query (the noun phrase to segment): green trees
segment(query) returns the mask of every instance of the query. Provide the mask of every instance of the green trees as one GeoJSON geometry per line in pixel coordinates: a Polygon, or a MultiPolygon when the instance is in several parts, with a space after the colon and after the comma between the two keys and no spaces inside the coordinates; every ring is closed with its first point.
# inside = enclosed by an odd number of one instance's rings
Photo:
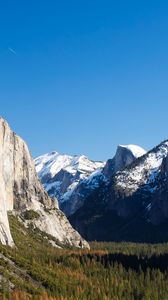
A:
{"type": "Polygon", "coordinates": [[[124,243],[91,243],[91,250],[59,249],[53,248],[40,232],[35,232],[30,229],[25,228],[11,215],[10,220],[12,232],[17,248],[13,249],[0,245],[0,254],[1,252],[0,267],[1,281],[0,288],[0,299],[9,300],[163,300],[168,299],[168,244],[156,245],[152,245],[124,243]]]}

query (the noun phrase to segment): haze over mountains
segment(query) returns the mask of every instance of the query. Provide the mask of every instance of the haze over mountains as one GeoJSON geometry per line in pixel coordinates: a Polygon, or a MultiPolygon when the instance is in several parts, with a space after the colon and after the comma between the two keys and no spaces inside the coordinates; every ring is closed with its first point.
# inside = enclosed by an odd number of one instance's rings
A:
{"type": "MultiPolygon", "coordinates": [[[[59,172],[52,177],[52,189],[50,190],[51,185],[44,179],[47,177],[42,177],[42,181],[48,192],[58,197],[60,208],[64,211],[75,228],[88,240],[121,240],[147,242],[160,242],[168,240],[168,168],[168,142],[165,141],[147,153],[141,147],[133,145],[119,145],[114,158],[110,159],[105,163],[99,163],[95,162],[95,166],[93,172],[85,173],[85,177],[79,176],[77,182],[75,177],[71,176],[67,168],[59,166],[59,172]],[[60,197],[59,188],[63,182],[67,182],[69,177],[71,177],[71,183],[62,189],[60,197]],[[63,173],[63,177],[59,176],[63,173]]],[[[36,159],[36,167],[38,172],[38,163],[43,156],[39,159],[36,159]]],[[[48,172],[44,165],[43,174],[48,172]]],[[[75,174],[81,171],[77,168],[75,174]]],[[[55,163],[53,158],[52,164],[55,163]]]]}

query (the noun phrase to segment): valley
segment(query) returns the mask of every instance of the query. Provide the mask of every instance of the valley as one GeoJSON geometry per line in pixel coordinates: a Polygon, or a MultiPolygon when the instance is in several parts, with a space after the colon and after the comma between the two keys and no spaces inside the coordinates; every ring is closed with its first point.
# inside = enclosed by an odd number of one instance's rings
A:
{"type": "Polygon", "coordinates": [[[53,248],[43,233],[31,228],[26,228],[18,221],[16,217],[9,215],[9,220],[11,231],[16,247],[15,249],[6,246],[0,245],[1,256],[0,263],[0,272],[3,277],[0,288],[0,298],[4,300],[15,300],[19,299],[26,300],[72,300],[76,299],[83,300],[130,300],[139,299],[144,300],[148,299],[163,300],[167,299],[168,293],[168,267],[167,263],[168,251],[168,244],[160,244],[155,245],[147,244],[121,243],[102,243],[92,242],[90,245],[92,250],[79,250],[72,248],[67,248],[63,249],[53,248]]]}

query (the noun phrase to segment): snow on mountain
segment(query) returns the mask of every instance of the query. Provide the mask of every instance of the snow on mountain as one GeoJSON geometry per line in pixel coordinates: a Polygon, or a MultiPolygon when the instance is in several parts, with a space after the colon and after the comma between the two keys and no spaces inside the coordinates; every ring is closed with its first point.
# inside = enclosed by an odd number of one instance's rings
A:
{"type": "Polygon", "coordinates": [[[107,161],[103,170],[103,174],[108,178],[109,178],[115,174],[117,172],[122,170],[127,166],[131,164],[138,158],[144,155],[146,152],[144,149],[136,145],[119,145],[117,148],[115,156],[111,159],[107,160],[107,161]]]}
{"type": "Polygon", "coordinates": [[[36,170],[45,188],[51,197],[57,197],[61,208],[65,213],[68,216],[73,213],[82,206],[84,202],[86,197],[95,189],[102,185],[106,184],[111,176],[115,174],[117,171],[121,170],[130,164],[138,158],[146,153],[146,151],[140,147],[136,145],[118,145],[116,153],[113,159],[109,159],[106,164],[102,162],[97,162],[91,161],[85,156],[72,156],[59,154],[58,152],[54,152],[47,154],[41,156],[35,159],[36,170]]]}
{"type": "Polygon", "coordinates": [[[53,152],[41,156],[35,159],[36,170],[40,177],[50,173],[52,178],[62,169],[66,170],[67,172],[72,174],[75,175],[77,171],[80,171],[82,177],[84,177],[91,173],[95,170],[102,167],[104,163],[100,162],[95,162],[90,160],[85,156],[84,155],[78,156],[73,156],[62,154],[64,155],[57,153],[59,152],[53,152]]]}
{"type": "MultiPolygon", "coordinates": [[[[71,223],[83,236],[89,240],[122,240],[146,242],[160,242],[168,240],[167,230],[161,230],[159,226],[168,226],[168,140],[163,142],[148,152],[136,145],[119,145],[114,157],[91,172],[84,172],[78,169],[80,164],[77,157],[73,157],[73,163],[75,158],[75,164],[72,163],[62,169],[57,165],[59,172],[55,175],[51,171],[49,175],[41,166],[37,166],[44,175],[42,179],[44,186],[50,183],[50,193],[55,190],[60,193],[61,197],[60,206],[68,217],[71,223]],[[71,173],[67,171],[70,166],[71,173]],[[78,167],[74,169],[74,165],[78,167]]],[[[51,161],[46,165],[50,168],[51,161]]]]}
{"type": "MultiPolygon", "coordinates": [[[[107,182],[101,180],[98,187],[93,192],[90,185],[88,190],[87,186],[85,197],[83,201],[81,196],[84,190],[74,198],[79,207],[74,211],[73,202],[71,207],[68,207],[68,211],[71,213],[68,217],[73,225],[86,239],[90,240],[109,241],[109,240],[142,242],[154,243],[159,242],[168,241],[168,151],[168,140],[163,142],[148,152],[138,157],[131,162],[132,155],[129,155],[130,146],[123,147],[119,145],[115,157],[108,162],[103,170],[104,175],[108,179],[107,182]],[[79,206],[80,202],[83,204],[79,206]]],[[[71,202],[70,198],[67,204],[71,202]]],[[[139,155],[139,150],[137,154],[139,155]]]]}
{"type": "Polygon", "coordinates": [[[86,178],[91,174],[96,171],[104,167],[104,162],[98,162],[90,160],[84,155],[78,156],[77,155],[73,156],[62,154],[57,153],[59,152],[53,152],[37,157],[35,161],[36,170],[45,188],[50,196],[54,196],[58,198],[59,202],[63,202],[72,192],[72,191],[77,185],[80,181],[86,178]]]}
{"type": "Polygon", "coordinates": [[[146,152],[143,148],[137,145],[131,144],[129,145],[119,145],[119,147],[128,149],[134,156],[135,157],[137,158],[143,156],[146,152]]]}
{"type": "MultiPolygon", "coordinates": [[[[111,165],[111,172],[113,169],[114,174],[118,171],[132,163],[134,161],[138,158],[144,155],[146,152],[144,149],[139,146],[131,144],[132,145],[119,145],[117,148],[116,154],[113,159],[110,159],[115,167],[111,165]],[[121,166],[121,160],[123,161],[121,166]]],[[[89,176],[83,180],[83,184],[84,182],[91,190],[94,189],[99,186],[99,182],[100,178],[105,182],[109,176],[106,177],[104,173],[104,170],[106,168],[106,164],[105,163],[104,169],[101,169],[95,171],[89,176]]]]}
{"type": "Polygon", "coordinates": [[[127,193],[131,194],[133,193],[138,189],[143,186],[143,188],[148,190],[149,191],[153,192],[157,187],[157,185],[153,186],[155,180],[158,176],[160,171],[160,167],[162,163],[164,158],[168,155],[168,141],[165,141],[158,146],[154,149],[148,152],[145,156],[141,158],[141,160],[136,162],[134,166],[132,166],[132,165],[116,175],[116,184],[118,188],[127,189],[127,193]]]}
{"type": "Polygon", "coordinates": [[[110,178],[118,171],[123,169],[127,166],[133,162],[139,157],[145,154],[147,152],[140,147],[135,145],[119,145],[116,152],[115,156],[107,161],[103,169],[99,169],[94,172],[89,176],[78,183],[74,189],[64,195],[64,200],[61,204],[61,208],[67,216],[74,214],[78,209],[84,205],[85,200],[91,195],[94,190],[99,189],[99,187],[108,185],[110,178]]]}

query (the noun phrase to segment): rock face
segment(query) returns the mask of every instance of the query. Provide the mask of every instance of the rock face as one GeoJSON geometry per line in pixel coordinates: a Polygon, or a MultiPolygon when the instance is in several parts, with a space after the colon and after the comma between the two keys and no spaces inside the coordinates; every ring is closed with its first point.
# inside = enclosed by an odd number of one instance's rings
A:
{"type": "Polygon", "coordinates": [[[109,179],[118,171],[123,169],[134,161],[139,157],[145,154],[147,152],[140,147],[135,145],[118,145],[116,153],[113,159],[109,159],[103,168],[96,171],[86,178],[78,183],[74,189],[67,197],[63,203],[61,203],[61,208],[65,213],[68,217],[74,214],[78,209],[82,207],[86,199],[91,195],[96,192],[97,189],[104,187],[108,184],[109,179]]]}
{"type": "Polygon", "coordinates": [[[96,189],[100,187],[106,183],[108,179],[118,171],[122,169],[131,163],[137,158],[145,154],[145,150],[138,146],[134,145],[119,145],[117,149],[115,157],[113,159],[109,159],[106,164],[102,162],[96,162],[88,160],[88,158],[84,156],[73,156],[61,155],[56,152],[51,152],[53,153],[43,155],[35,159],[36,170],[42,182],[44,187],[51,196],[55,196],[58,198],[60,207],[64,212],[68,216],[74,214],[79,208],[83,206],[85,199],[96,189]]]}
{"type": "Polygon", "coordinates": [[[86,179],[94,172],[98,170],[103,168],[104,164],[103,162],[98,162],[89,160],[85,155],[77,156],[73,156],[62,154],[57,153],[59,152],[53,152],[41,156],[35,159],[36,170],[43,185],[45,189],[51,197],[55,197],[58,199],[60,207],[62,207],[62,203],[67,201],[74,190],[76,191],[76,187],[82,182],[86,179]]]}
{"type": "Polygon", "coordinates": [[[2,118],[0,118],[0,134],[1,138],[0,143],[0,199],[1,203],[0,220],[1,221],[0,228],[0,239],[2,243],[12,245],[13,243],[10,232],[7,215],[7,211],[14,211],[18,214],[23,213],[23,211],[30,210],[37,211],[39,216],[32,221],[33,225],[53,236],[60,242],[79,247],[88,247],[88,244],[81,237],[71,226],[63,213],[59,211],[57,203],[55,199],[51,199],[43,188],[36,173],[34,163],[32,159],[27,146],[23,140],[12,131],[6,121],[2,118]]]}
{"type": "Polygon", "coordinates": [[[116,153],[113,159],[109,159],[106,164],[103,171],[104,175],[109,178],[117,172],[123,169],[134,161],[139,157],[143,156],[146,152],[144,149],[136,145],[118,145],[116,153]]]}
{"type": "MultiPolygon", "coordinates": [[[[165,141],[150,151],[146,153],[144,149],[134,145],[119,145],[113,159],[108,160],[104,167],[94,171],[90,175],[80,179],[74,187],[66,193],[66,197],[60,203],[61,208],[67,215],[71,223],[87,240],[112,241],[122,241],[120,240],[139,242],[150,242],[152,243],[168,241],[168,141],[165,141]]],[[[63,173],[59,173],[60,182],[64,177],[63,173]]]]}
{"type": "Polygon", "coordinates": [[[83,207],[77,210],[70,218],[73,225],[89,240],[123,240],[139,242],[161,242],[168,241],[168,141],[165,141],[141,157],[138,158],[118,172],[112,175],[104,186],[100,187],[88,196],[84,203],[83,207]]]}
{"type": "MultiPolygon", "coordinates": [[[[0,208],[1,206],[0,213],[0,240],[5,246],[6,244],[12,246],[14,245],[13,240],[11,236],[8,219],[7,212],[7,200],[5,191],[5,187],[4,180],[2,176],[1,169],[1,163],[0,166],[0,208]]],[[[1,153],[0,155],[1,156],[1,153]]],[[[1,158],[0,159],[1,161],[1,158]]]]}

